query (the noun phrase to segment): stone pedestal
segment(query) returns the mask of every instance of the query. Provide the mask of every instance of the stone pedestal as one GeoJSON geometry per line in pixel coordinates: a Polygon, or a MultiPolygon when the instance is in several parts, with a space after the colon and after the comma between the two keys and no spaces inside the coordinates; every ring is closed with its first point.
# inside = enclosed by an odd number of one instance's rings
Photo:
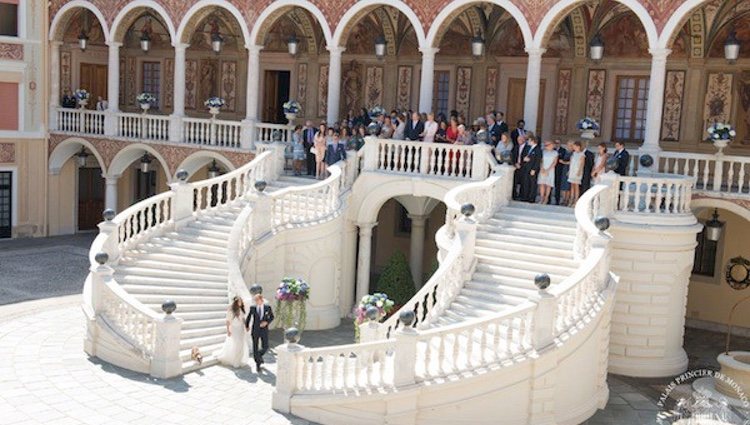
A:
{"type": "Polygon", "coordinates": [[[630,224],[615,220],[610,230],[613,236],[611,270],[620,277],[611,324],[609,367],[609,372],[634,377],[660,377],[676,375],[686,370],[688,361],[683,345],[684,327],[688,285],[693,264],[697,233],[701,228],[700,223],[671,226],[666,218],[661,220],[662,224],[630,224]]]}

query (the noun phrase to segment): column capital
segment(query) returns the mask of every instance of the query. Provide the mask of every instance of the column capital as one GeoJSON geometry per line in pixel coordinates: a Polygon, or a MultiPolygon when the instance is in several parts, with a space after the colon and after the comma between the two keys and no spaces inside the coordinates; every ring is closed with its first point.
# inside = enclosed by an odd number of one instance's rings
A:
{"type": "Polygon", "coordinates": [[[121,46],[122,48],[123,43],[122,42],[110,41],[106,43],[109,47],[111,50],[112,48],[119,49],[121,46]]]}
{"type": "Polygon", "coordinates": [[[420,47],[419,50],[422,53],[423,57],[434,57],[438,53],[440,49],[436,47],[432,47],[431,46],[427,47],[420,47]]]}
{"type": "Polygon", "coordinates": [[[666,60],[666,59],[672,51],[671,49],[667,48],[652,48],[648,50],[651,55],[652,55],[652,59],[661,59],[666,60]]]}
{"type": "Polygon", "coordinates": [[[364,236],[368,236],[371,235],[373,228],[379,223],[375,222],[372,222],[368,223],[357,223],[358,228],[359,226],[359,231],[360,235],[364,236]]]}
{"type": "Polygon", "coordinates": [[[537,58],[535,57],[541,58],[544,53],[546,52],[546,48],[532,47],[527,47],[529,48],[525,48],[525,50],[531,59],[532,57],[537,58]]]}
{"type": "Polygon", "coordinates": [[[261,45],[250,44],[246,44],[245,47],[251,55],[255,54],[259,56],[260,52],[265,46],[261,45]]]}
{"type": "Polygon", "coordinates": [[[429,215],[425,214],[407,214],[407,217],[412,220],[412,224],[423,225],[424,225],[425,221],[429,218],[429,215]]]}
{"type": "Polygon", "coordinates": [[[175,50],[186,50],[190,45],[187,43],[186,43],[177,42],[172,44],[175,50]]]}
{"type": "Polygon", "coordinates": [[[53,47],[59,47],[65,43],[61,42],[63,41],[53,40],[49,42],[49,45],[53,47]]]}
{"type": "Polygon", "coordinates": [[[346,49],[345,47],[339,46],[326,46],[326,49],[329,51],[329,55],[334,56],[341,56],[342,54],[346,49]]]}

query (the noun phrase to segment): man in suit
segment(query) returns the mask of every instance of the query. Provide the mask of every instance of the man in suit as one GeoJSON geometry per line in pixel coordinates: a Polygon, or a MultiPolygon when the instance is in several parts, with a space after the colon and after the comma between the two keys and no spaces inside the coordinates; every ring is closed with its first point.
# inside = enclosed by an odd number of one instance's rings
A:
{"type": "Polygon", "coordinates": [[[424,131],[424,123],[420,119],[420,114],[417,112],[413,112],[411,115],[411,119],[407,121],[405,131],[405,139],[412,141],[418,141],[421,135],[424,131]]]}
{"type": "Polygon", "coordinates": [[[584,155],[585,155],[583,172],[581,185],[580,192],[582,194],[590,188],[592,179],[592,173],[595,161],[595,154],[588,149],[588,143],[584,143],[584,155]]]}
{"type": "Polygon", "coordinates": [[[251,307],[245,322],[246,329],[250,330],[252,321],[252,328],[251,332],[252,342],[253,357],[255,361],[258,372],[260,374],[262,364],[264,363],[263,356],[268,351],[268,329],[270,324],[274,319],[273,311],[271,306],[266,304],[262,294],[256,294],[254,297],[255,305],[251,307]],[[262,349],[259,345],[259,341],[262,345],[262,349]]]}
{"type": "Polygon", "coordinates": [[[496,147],[500,139],[502,134],[500,125],[496,121],[493,114],[488,114],[487,119],[488,132],[490,137],[489,143],[494,147],[496,147]]]}
{"type": "Polygon", "coordinates": [[[511,153],[511,158],[515,168],[513,183],[513,199],[517,200],[521,199],[521,185],[523,180],[522,175],[523,158],[527,156],[528,152],[529,146],[526,142],[526,136],[518,136],[518,143],[514,143],[511,153]]]}
{"type": "Polygon", "coordinates": [[[555,167],[555,196],[556,204],[560,206],[561,198],[561,190],[564,180],[568,178],[565,174],[565,164],[560,162],[567,156],[567,150],[561,145],[561,141],[557,138],[554,143],[555,147],[555,150],[558,154],[558,161],[555,167]]]}
{"type": "Polygon", "coordinates": [[[315,155],[311,151],[311,149],[314,145],[314,138],[318,130],[312,126],[312,123],[309,119],[305,124],[305,125],[302,131],[303,142],[303,146],[305,150],[306,154],[306,165],[307,173],[310,177],[315,175],[315,155]]]}
{"type": "Polygon", "coordinates": [[[520,119],[517,123],[517,127],[511,133],[511,140],[515,143],[513,144],[517,144],[517,139],[521,136],[526,136],[526,131],[524,127],[525,125],[525,121],[520,119]]]}
{"type": "Polygon", "coordinates": [[[539,171],[541,167],[542,153],[535,136],[529,135],[527,144],[529,145],[527,152],[522,161],[523,164],[521,170],[522,177],[521,188],[521,200],[532,203],[536,201],[537,193],[537,183],[539,171]]]}
{"type": "Polygon", "coordinates": [[[498,111],[495,115],[495,120],[499,127],[500,134],[509,132],[509,128],[507,123],[504,120],[504,114],[502,111],[498,111]]]}
{"type": "Polygon", "coordinates": [[[615,152],[614,157],[617,161],[617,166],[615,170],[616,173],[622,176],[626,176],[630,160],[630,155],[622,142],[615,142],[615,152]]]}

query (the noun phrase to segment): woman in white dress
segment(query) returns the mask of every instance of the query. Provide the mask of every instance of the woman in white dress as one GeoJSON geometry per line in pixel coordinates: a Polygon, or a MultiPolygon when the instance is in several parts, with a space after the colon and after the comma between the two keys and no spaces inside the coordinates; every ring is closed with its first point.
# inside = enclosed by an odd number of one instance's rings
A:
{"type": "Polygon", "coordinates": [[[554,150],[554,144],[550,141],[545,141],[541,167],[538,178],[538,184],[540,187],[540,203],[544,205],[548,203],[551,192],[555,185],[555,170],[558,160],[558,152],[554,150]]]}
{"type": "Polygon", "coordinates": [[[592,176],[594,183],[599,183],[601,179],[602,175],[606,174],[606,164],[609,156],[607,152],[607,148],[606,144],[602,142],[598,146],[598,151],[592,171],[592,176]]]}
{"type": "Polygon", "coordinates": [[[239,296],[235,296],[232,303],[227,311],[226,321],[227,335],[223,347],[217,354],[218,361],[222,364],[236,368],[243,367],[249,363],[249,351],[246,337],[247,333],[245,325],[245,319],[246,313],[243,300],[239,296]]]}
{"type": "Polygon", "coordinates": [[[573,151],[570,160],[568,176],[568,180],[571,186],[570,201],[569,206],[574,206],[580,197],[580,185],[582,180],[585,157],[582,146],[581,141],[575,141],[573,144],[573,151]]]}

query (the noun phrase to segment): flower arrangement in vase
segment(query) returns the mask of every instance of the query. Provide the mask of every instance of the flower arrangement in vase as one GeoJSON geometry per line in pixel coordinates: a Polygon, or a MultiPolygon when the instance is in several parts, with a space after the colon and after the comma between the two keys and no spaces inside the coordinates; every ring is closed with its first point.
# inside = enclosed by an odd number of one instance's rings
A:
{"type": "Polygon", "coordinates": [[[371,108],[369,112],[370,118],[375,118],[381,116],[385,114],[385,109],[380,106],[373,106],[375,107],[371,108]]]}
{"type": "Polygon", "coordinates": [[[76,89],[73,94],[73,95],[77,102],[80,107],[83,108],[86,106],[90,97],[90,93],[87,90],[83,89],[76,89]]]}
{"type": "Polygon", "coordinates": [[[599,131],[600,127],[597,121],[589,117],[585,117],[577,122],[576,127],[581,133],[581,137],[587,139],[593,139],[599,131]]]}
{"type": "Polygon", "coordinates": [[[215,116],[219,113],[220,109],[226,105],[224,98],[213,96],[215,97],[211,97],[204,102],[204,105],[207,106],[211,115],[215,116]]]}
{"type": "Polygon", "coordinates": [[[287,329],[291,327],[295,327],[301,332],[304,330],[306,321],[306,303],[310,294],[310,287],[303,279],[284,277],[281,282],[275,293],[277,316],[283,329],[287,329]]]}
{"type": "Polygon", "coordinates": [[[297,101],[293,100],[289,100],[283,104],[283,108],[285,116],[290,123],[296,118],[301,109],[301,105],[297,101]]]}
{"type": "Polygon", "coordinates": [[[149,110],[152,105],[156,103],[156,98],[152,94],[145,92],[141,92],[136,98],[136,100],[145,114],[149,110]]]}
{"type": "Polygon", "coordinates": [[[731,141],[736,136],[736,132],[730,125],[722,123],[716,122],[714,124],[708,127],[707,132],[709,135],[709,140],[713,142],[714,145],[718,150],[719,155],[723,153],[723,149],[727,147],[731,141]]]}
{"type": "Polygon", "coordinates": [[[395,302],[389,298],[387,294],[379,292],[370,295],[366,295],[360,300],[359,304],[355,307],[353,312],[355,325],[355,340],[359,341],[360,337],[359,332],[359,326],[363,324],[366,320],[373,320],[378,322],[393,311],[395,306],[395,302]],[[370,311],[377,311],[375,317],[368,317],[368,309],[372,308],[376,309],[370,311]]]}

